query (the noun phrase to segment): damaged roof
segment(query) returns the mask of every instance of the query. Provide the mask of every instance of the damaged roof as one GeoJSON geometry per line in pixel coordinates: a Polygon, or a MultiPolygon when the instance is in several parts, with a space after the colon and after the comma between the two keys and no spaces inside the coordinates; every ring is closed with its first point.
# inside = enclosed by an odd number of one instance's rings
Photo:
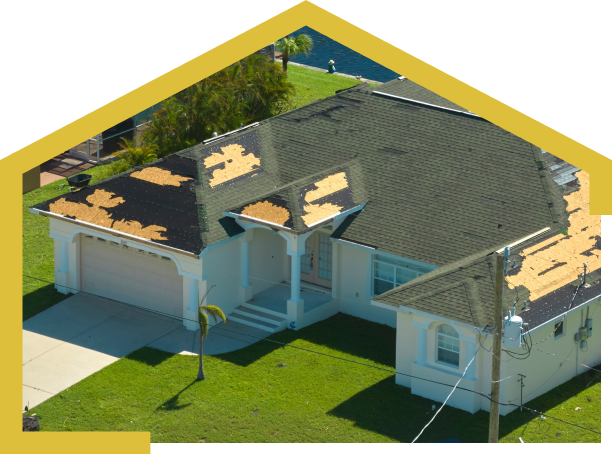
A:
{"type": "Polygon", "coordinates": [[[247,219],[267,224],[274,228],[290,230],[296,233],[304,232],[316,227],[338,215],[345,213],[367,202],[367,197],[362,188],[360,167],[359,162],[355,161],[326,170],[276,189],[271,193],[261,196],[226,211],[247,219]]]}
{"type": "MultiPolygon", "coordinates": [[[[365,208],[349,216],[333,234],[337,238],[440,267],[513,241],[548,226],[557,231],[564,224],[564,205],[544,164],[542,150],[487,121],[469,114],[376,94],[368,84],[362,84],[335,95],[193,147],[73,193],[63,195],[34,207],[70,219],[79,219],[121,231],[129,231],[144,239],[199,255],[204,248],[242,232],[232,216],[246,216],[298,232],[365,203],[365,208]]],[[[394,90],[385,84],[375,90],[394,90]]]]}
{"type": "MultiPolygon", "coordinates": [[[[517,312],[532,329],[560,316],[571,307],[575,308],[600,295],[601,291],[601,217],[588,215],[589,203],[589,174],[549,154],[544,152],[548,171],[552,176],[567,205],[568,227],[543,233],[510,250],[509,264],[503,295],[503,305],[506,310],[517,301],[517,312]],[[583,275],[586,266],[586,279],[583,286],[583,275]]],[[[403,306],[410,309],[418,310],[479,327],[493,324],[493,313],[495,266],[495,257],[492,250],[447,265],[377,297],[375,301],[395,307],[403,306]]]]}

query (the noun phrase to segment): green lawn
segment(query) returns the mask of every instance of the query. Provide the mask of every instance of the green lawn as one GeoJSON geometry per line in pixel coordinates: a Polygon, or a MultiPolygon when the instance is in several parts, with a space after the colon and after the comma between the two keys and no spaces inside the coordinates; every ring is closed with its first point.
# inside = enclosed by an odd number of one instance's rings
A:
{"type": "MultiPolygon", "coordinates": [[[[68,297],[57,292],[52,284],[47,283],[54,281],[53,264],[53,242],[49,237],[49,221],[47,217],[31,215],[28,211],[28,207],[61,194],[57,189],[59,185],[67,182],[63,179],[23,195],[23,274],[47,281],[46,283],[23,276],[23,319],[25,320],[68,297]]],[[[300,67],[290,65],[288,72],[290,81],[295,85],[297,91],[292,103],[292,108],[296,108],[318,99],[324,98],[332,95],[338,90],[348,88],[357,85],[359,81],[344,77],[315,71],[300,67]]],[[[98,167],[84,172],[96,175],[100,171],[98,167]]],[[[62,191],[67,193],[67,188],[62,191]]]]}
{"type": "MultiPolygon", "coordinates": [[[[174,355],[150,348],[140,349],[30,410],[39,415],[42,431],[149,431],[154,442],[410,442],[432,416],[432,401],[411,394],[410,389],[395,384],[391,373],[267,342],[262,341],[238,351],[205,358],[206,381],[196,383],[197,357],[174,355]]],[[[288,330],[273,335],[270,339],[344,358],[392,369],[395,362],[395,329],[342,314],[338,315],[296,332],[288,330]]],[[[530,402],[530,407],[596,430],[600,430],[600,383],[598,379],[586,387],[593,374],[584,374],[530,402]],[[583,410],[573,411],[579,405],[583,410]]],[[[500,439],[517,443],[520,435],[525,442],[601,442],[600,436],[553,420],[535,418],[527,412],[514,412],[500,420],[500,439]]],[[[463,442],[487,442],[489,413],[481,411],[473,415],[446,406],[418,441],[429,442],[457,437],[463,442]]]]}
{"type": "Polygon", "coordinates": [[[331,96],[338,90],[349,88],[361,83],[360,81],[337,75],[312,70],[297,66],[289,65],[287,73],[289,81],[296,86],[296,94],[292,103],[292,108],[300,107],[313,101],[331,96]]]}

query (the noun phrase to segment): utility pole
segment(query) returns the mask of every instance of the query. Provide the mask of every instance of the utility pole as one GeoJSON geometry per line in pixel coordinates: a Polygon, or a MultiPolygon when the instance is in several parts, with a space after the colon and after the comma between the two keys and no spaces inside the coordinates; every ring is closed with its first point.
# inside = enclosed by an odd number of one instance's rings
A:
{"type": "Polygon", "coordinates": [[[495,291],[494,308],[494,326],[492,355],[492,372],[491,395],[489,431],[488,443],[498,443],[499,417],[500,381],[502,330],[502,299],[505,268],[509,254],[509,248],[506,247],[503,254],[498,251],[496,255],[495,291]]]}

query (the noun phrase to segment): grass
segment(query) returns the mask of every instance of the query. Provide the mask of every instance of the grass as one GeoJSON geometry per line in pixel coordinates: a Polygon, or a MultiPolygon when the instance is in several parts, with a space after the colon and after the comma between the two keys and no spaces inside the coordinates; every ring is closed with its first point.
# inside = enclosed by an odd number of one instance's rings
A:
{"type": "MultiPolygon", "coordinates": [[[[411,394],[410,389],[395,384],[392,373],[264,341],[260,341],[241,350],[205,359],[206,380],[196,383],[197,357],[174,355],[146,347],[136,351],[41,404],[29,412],[38,414],[42,431],[149,431],[154,442],[410,442],[432,416],[431,406],[435,402],[411,394]]],[[[342,314],[338,315],[296,332],[288,330],[273,335],[270,339],[327,354],[392,369],[395,362],[395,329],[342,314]]],[[[601,426],[600,385],[599,379],[587,386],[593,374],[583,374],[530,402],[530,407],[599,431],[601,426]],[[573,411],[579,405],[583,410],[573,411]]],[[[500,439],[504,442],[518,442],[519,435],[526,442],[601,442],[600,436],[550,419],[541,420],[526,412],[514,412],[500,419],[500,439]]],[[[474,415],[446,406],[420,438],[421,442],[439,441],[456,437],[463,442],[486,442],[488,431],[488,412],[480,411],[474,415]]]]}
{"type": "Polygon", "coordinates": [[[289,81],[295,85],[296,89],[296,93],[291,105],[292,108],[297,108],[316,100],[325,98],[334,95],[337,90],[346,89],[357,85],[361,83],[360,81],[337,75],[316,71],[310,69],[292,65],[289,65],[287,73],[289,81]]]}
{"type": "MultiPolygon", "coordinates": [[[[30,192],[23,195],[23,279],[23,321],[67,298],[67,296],[56,291],[53,284],[48,284],[54,280],[53,240],[49,238],[49,218],[33,215],[27,211],[30,206],[57,196],[69,190],[58,191],[58,185],[66,184],[66,180],[62,179],[30,192]],[[43,280],[40,281],[24,276],[30,276],[43,280]]],[[[296,108],[318,99],[324,98],[332,95],[338,90],[353,87],[361,82],[348,78],[290,65],[288,72],[290,81],[296,86],[296,94],[292,102],[292,108],[296,108]]],[[[101,168],[97,167],[83,172],[94,175],[92,182],[96,181],[97,177],[101,172],[101,168]]]]}

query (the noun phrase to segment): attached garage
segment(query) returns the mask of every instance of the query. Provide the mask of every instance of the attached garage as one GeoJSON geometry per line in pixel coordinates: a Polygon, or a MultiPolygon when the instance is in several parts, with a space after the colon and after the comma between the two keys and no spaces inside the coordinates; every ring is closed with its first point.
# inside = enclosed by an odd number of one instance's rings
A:
{"type": "Polygon", "coordinates": [[[94,236],[81,234],[80,242],[81,290],[86,292],[176,317],[183,317],[183,277],[179,275],[177,267],[173,261],[160,255],[94,236]]]}

